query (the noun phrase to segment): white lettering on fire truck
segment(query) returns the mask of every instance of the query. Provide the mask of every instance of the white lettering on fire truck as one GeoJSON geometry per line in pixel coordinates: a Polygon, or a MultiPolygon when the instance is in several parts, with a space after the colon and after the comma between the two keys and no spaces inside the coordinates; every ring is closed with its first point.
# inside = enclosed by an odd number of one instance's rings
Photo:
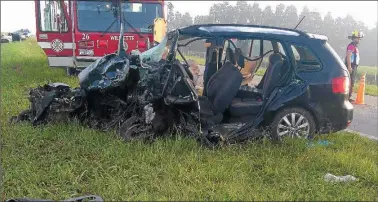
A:
{"type": "MultiPolygon", "coordinates": [[[[134,36],[124,36],[124,40],[134,40],[134,36]]],[[[111,36],[111,40],[119,40],[119,36],[111,36]]]]}
{"type": "Polygon", "coordinates": [[[82,33],[82,40],[89,40],[89,35],[84,33],[82,33]]]}

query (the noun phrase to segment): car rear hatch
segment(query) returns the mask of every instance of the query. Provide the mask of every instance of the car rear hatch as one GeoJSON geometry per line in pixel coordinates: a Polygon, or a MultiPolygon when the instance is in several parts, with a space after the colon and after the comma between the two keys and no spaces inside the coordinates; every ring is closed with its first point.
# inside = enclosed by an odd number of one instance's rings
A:
{"type": "Polygon", "coordinates": [[[349,94],[351,86],[350,74],[346,66],[340,57],[331,46],[327,41],[324,45],[325,48],[332,58],[332,60],[330,68],[332,68],[330,71],[332,90],[333,95],[332,98],[333,99],[331,103],[329,103],[334,109],[329,111],[341,113],[333,116],[340,116],[338,118],[334,117],[334,120],[337,120],[338,123],[333,123],[339,126],[339,128],[344,128],[350,125],[353,118],[353,106],[349,100],[349,94]]]}

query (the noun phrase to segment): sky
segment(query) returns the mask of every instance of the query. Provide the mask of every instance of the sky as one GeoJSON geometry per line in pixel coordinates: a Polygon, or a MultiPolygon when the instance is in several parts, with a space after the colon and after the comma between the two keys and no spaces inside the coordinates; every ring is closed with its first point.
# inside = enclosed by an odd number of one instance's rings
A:
{"type": "MultiPolygon", "coordinates": [[[[345,17],[348,13],[356,20],[364,22],[369,28],[375,27],[377,22],[377,13],[378,5],[377,1],[359,1],[357,0],[353,1],[257,1],[262,9],[269,5],[270,5],[274,11],[274,7],[280,3],[287,5],[291,4],[296,6],[300,13],[306,4],[310,10],[319,12],[323,18],[325,14],[330,11],[333,17],[345,17]]],[[[23,28],[28,28],[35,34],[35,20],[34,1],[5,1],[1,0],[1,32],[11,32],[23,28]]],[[[177,11],[180,11],[181,13],[188,12],[193,16],[200,15],[207,15],[211,6],[218,1],[171,1],[177,11]]],[[[235,5],[237,1],[231,1],[230,4],[235,5]]],[[[252,4],[256,1],[246,1],[252,4]]]]}

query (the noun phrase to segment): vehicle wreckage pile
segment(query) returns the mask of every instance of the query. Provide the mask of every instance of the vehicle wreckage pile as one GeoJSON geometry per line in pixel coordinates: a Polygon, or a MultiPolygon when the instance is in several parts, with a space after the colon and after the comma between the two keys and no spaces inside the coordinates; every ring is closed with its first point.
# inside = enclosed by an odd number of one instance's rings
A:
{"type": "Polygon", "coordinates": [[[71,88],[67,85],[63,83],[56,83],[46,84],[30,90],[29,96],[29,100],[31,104],[30,109],[21,112],[17,117],[13,117],[12,121],[16,122],[21,121],[29,121],[34,125],[38,125],[48,123],[55,123],[69,120],[76,119],[92,128],[107,131],[116,129],[120,135],[127,140],[143,138],[154,138],[161,135],[171,133],[180,133],[192,136],[200,135],[199,128],[198,113],[194,112],[189,108],[176,106],[174,107],[164,102],[170,99],[164,99],[162,93],[165,85],[172,85],[165,82],[169,74],[169,70],[165,64],[165,61],[147,63],[150,68],[142,69],[130,64],[129,57],[121,58],[115,54],[111,54],[104,57],[89,66],[79,74],[80,84],[80,88],[71,88]]]}
{"type": "Polygon", "coordinates": [[[76,120],[92,128],[104,131],[116,130],[119,135],[127,141],[135,139],[152,140],[160,136],[172,134],[180,134],[195,138],[205,145],[210,146],[239,142],[249,139],[254,128],[254,123],[242,124],[220,124],[219,116],[213,112],[212,106],[206,97],[198,96],[193,83],[193,76],[189,69],[188,65],[182,64],[175,58],[174,44],[166,59],[162,59],[167,39],[162,43],[142,53],[134,50],[130,55],[122,56],[115,54],[109,54],[97,60],[79,73],[80,88],[73,88],[63,83],[53,83],[31,89],[29,95],[30,109],[23,111],[17,116],[11,118],[12,122],[28,121],[35,125],[63,122],[70,120],[76,120]]]}

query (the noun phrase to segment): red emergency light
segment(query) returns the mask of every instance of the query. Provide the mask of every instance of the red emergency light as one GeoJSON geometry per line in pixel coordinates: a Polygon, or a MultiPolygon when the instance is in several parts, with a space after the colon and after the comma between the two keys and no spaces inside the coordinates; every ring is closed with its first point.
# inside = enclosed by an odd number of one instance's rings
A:
{"type": "Polygon", "coordinates": [[[108,48],[108,41],[106,40],[97,40],[97,47],[100,48],[108,48]]]}
{"type": "Polygon", "coordinates": [[[138,41],[137,44],[137,48],[140,48],[145,49],[147,46],[145,41],[138,41]]]}

